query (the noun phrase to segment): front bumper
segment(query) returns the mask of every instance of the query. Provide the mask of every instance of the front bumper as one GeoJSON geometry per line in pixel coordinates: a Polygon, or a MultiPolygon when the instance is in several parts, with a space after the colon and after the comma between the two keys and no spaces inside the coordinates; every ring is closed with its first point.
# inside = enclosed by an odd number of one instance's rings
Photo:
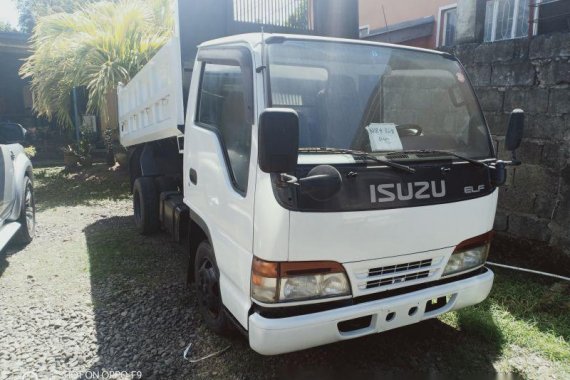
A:
{"type": "Polygon", "coordinates": [[[494,276],[492,270],[488,270],[477,276],[384,299],[336,309],[293,317],[271,319],[263,317],[257,313],[252,314],[249,319],[249,339],[251,348],[261,354],[266,355],[275,355],[304,349],[381,332],[412,324],[435,317],[444,313],[479,303],[486,299],[492,287],[494,276]],[[348,332],[339,331],[338,323],[368,316],[372,316],[369,326],[348,332]],[[443,306],[433,311],[426,311],[427,302],[442,297],[448,297],[448,302],[443,306]]]}

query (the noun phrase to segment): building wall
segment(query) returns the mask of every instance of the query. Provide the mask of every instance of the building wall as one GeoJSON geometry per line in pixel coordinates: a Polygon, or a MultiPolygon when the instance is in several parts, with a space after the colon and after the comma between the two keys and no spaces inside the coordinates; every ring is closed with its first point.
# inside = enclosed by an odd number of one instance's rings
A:
{"type": "Polygon", "coordinates": [[[27,36],[19,33],[6,32],[0,34],[0,121],[7,120],[24,124],[27,127],[34,126],[35,120],[31,112],[31,103],[28,82],[20,78],[19,73],[23,60],[29,56],[27,36]]]}
{"type": "Polygon", "coordinates": [[[384,13],[385,12],[387,24],[392,25],[429,16],[433,16],[436,21],[431,38],[424,38],[413,41],[406,41],[407,45],[431,48],[436,48],[437,22],[441,7],[455,4],[457,0],[359,0],[359,8],[360,26],[370,25],[370,30],[385,28],[384,13]],[[382,6],[385,8],[383,13],[382,6]]]}
{"type": "Polygon", "coordinates": [[[524,164],[510,170],[508,185],[501,189],[495,229],[514,238],[542,242],[570,254],[570,32],[538,36],[531,39],[521,39],[490,43],[473,43],[460,45],[451,49],[463,63],[474,85],[497,145],[500,158],[507,160],[511,157],[505,150],[503,142],[510,112],[515,108],[523,108],[526,113],[525,137],[518,156],[524,164]]]}

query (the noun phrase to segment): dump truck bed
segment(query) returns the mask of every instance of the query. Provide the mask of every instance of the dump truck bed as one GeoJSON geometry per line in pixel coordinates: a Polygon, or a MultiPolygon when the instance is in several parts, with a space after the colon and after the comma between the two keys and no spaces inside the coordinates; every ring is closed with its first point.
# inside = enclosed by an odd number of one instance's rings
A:
{"type": "Polygon", "coordinates": [[[179,38],[173,37],[143,68],[126,86],[119,86],[118,90],[120,139],[123,146],[127,147],[147,142],[175,137],[182,136],[179,126],[184,125],[184,113],[181,58],[179,38]]]}

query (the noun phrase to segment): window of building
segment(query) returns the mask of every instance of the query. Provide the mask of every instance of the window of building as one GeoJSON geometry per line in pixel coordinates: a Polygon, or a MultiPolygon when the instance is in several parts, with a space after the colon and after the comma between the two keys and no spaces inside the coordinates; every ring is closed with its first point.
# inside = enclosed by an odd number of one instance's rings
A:
{"type": "Polygon", "coordinates": [[[197,121],[201,124],[215,130],[220,138],[222,146],[225,150],[234,186],[241,192],[246,192],[248,183],[249,166],[251,151],[251,124],[247,122],[246,111],[253,109],[251,104],[246,106],[245,102],[248,98],[242,71],[238,66],[205,63],[199,97],[199,105],[197,121]]]}
{"type": "Polygon", "coordinates": [[[451,46],[455,44],[455,39],[457,19],[457,4],[453,4],[443,7],[441,7],[439,11],[438,21],[437,40],[437,46],[451,46]]]}
{"type": "Polygon", "coordinates": [[[537,4],[533,7],[535,12],[534,17],[534,32],[539,35],[557,32],[570,32],[570,0],[536,0],[537,4]]]}
{"type": "Polygon", "coordinates": [[[488,42],[519,38],[528,36],[529,28],[529,0],[488,0],[486,5],[485,28],[484,41],[488,42]]]}
{"type": "Polygon", "coordinates": [[[455,36],[457,16],[457,8],[453,8],[444,11],[443,17],[444,21],[443,30],[443,35],[442,46],[449,46],[454,44],[455,40],[455,36]]]}

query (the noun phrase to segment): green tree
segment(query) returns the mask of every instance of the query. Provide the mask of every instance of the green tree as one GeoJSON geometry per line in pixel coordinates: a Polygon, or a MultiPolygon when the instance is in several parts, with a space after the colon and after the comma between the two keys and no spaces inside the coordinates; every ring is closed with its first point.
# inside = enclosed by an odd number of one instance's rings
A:
{"type": "Polygon", "coordinates": [[[6,22],[0,21],[0,32],[15,32],[17,31],[11,24],[6,22]]]}
{"type": "Polygon", "coordinates": [[[32,32],[38,18],[57,13],[72,13],[93,2],[99,1],[101,0],[16,0],[19,13],[20,14],[19,19],[20,28],[23,32],[30,33],[32,32]]]}
{"type": "Polygon", "coordinates": [[[72,126],[70,111],[71,105],[70,92],[74,86],[86,86],[88,93],[88,110],[107,118],[107,97],[110,92],[115,91],[119,82],[127,83],[170,38],[173,28],[173,21],[170,0],[121,0],[117,2],[106,2],[92,3],[73,13],[59,13],[39,18],[32,37],[33,54],[26,60],[20,72],[22,78],[31,78],[31,87],[34,97],[34,110],[38,115],[56,119],[64,127],[72,126]]]}

